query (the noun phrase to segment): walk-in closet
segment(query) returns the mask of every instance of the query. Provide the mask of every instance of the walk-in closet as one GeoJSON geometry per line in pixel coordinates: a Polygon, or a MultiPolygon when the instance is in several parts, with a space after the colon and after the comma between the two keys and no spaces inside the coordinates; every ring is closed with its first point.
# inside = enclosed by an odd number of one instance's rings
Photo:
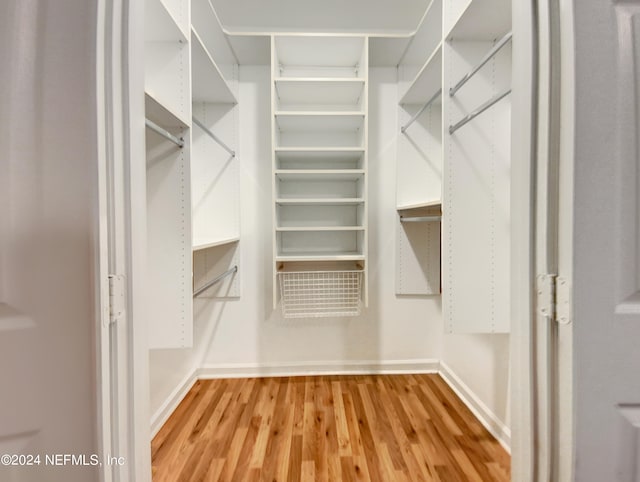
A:
{"type": "Polygon", "coordinates": [[[145,9],[144,71],[146,144],[146,227],[149,316],[150,427],[154,480],[441,480],[509,480],[510,418],[509,404],[511,116],[512,18],[509,0],[457,2],[444,0],[410,2],[384,24],[384,12],[363,13],[356,26],[333,26],[324,18],[297,17],[278,1],[266,17],[266,5],[205,0],[146,0],[145,9]],[[389,27],[402,22],[405,31],[389,27]]]}

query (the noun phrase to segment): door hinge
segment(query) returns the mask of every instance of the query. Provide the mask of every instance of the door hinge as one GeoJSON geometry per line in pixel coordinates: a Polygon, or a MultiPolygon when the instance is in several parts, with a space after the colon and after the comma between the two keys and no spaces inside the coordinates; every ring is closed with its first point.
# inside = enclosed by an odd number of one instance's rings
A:
{"type": "Polygon", "coordinates": [[[537,302],[539,314],[560,324],[568,324],[571,322],[570,309],[570,289],[568,279],[552,274],[542,274],[537,277],[537,302]]]}
{"type": "Polygon", "coordinates": [[[125,277],[122,275],[109,275],[109,324],[114,324],[124,315],[125,307],[125,277]]]}

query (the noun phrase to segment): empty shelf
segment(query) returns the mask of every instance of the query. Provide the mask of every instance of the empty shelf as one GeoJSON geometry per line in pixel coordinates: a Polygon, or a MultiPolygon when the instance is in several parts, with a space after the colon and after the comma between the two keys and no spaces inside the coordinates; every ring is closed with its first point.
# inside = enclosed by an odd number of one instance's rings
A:
{"type": "Polygon", "coordinates": [[[288,227],[280,227],[276,228],[276,231],[281,232],[318,232],[325,231],[363,231],[365,228],[362,226],[312,226],[291,227],[287,226],[288,227]]]}
{"type": "Polygon", "coordinates": [[[333,253],[311,252],[298,252],[300,253],[284,254],[278,254],[275,260],[279,262],[294,261],[358,261],[366,259],[362,253],[354,252],[341,252],[333,253]]]}
{"type": "Polygon", "coordinates": [[[276,198],[276,204],[281,205],[356,205],[364,203],[364,198],[307,198],[309,199],[301,198],[276,198]]]}
{"type": "Polygon", "coordinates": [[[203,43],[197,32],[192,28],[191,32],[192,50],[192,66],[193,70],[192,77],[193,100],[198,101],[214,103],[224,103],[233,104],[237,103],[236,97],[231,90],[224,77],[203,43]]]}
{"type": "Polygon", "coordinates": [[[442,47],[440,43],[427,61],[405,93],[400,100],[400,104],[423,104],[433,97],[436,92],[441,89],[442,81],[442,47]]]}
{"type": "Polygon", "coordinates": [[[455,23],[446,37],[449,40],[487,40],[492,41],[498,39],[511,30],[512,14],[510,1],[500,0],[471,0],[455,23]]]}
{"type": "Polygon", "coordinates": [[[239,236],[234,236],[232,237],[228,237],[213,239],[193,239],[193,245],[192,250],[196,251],[218,246],[235,243],[239,241],[239,236]]]}
{"type": "Polygon", "coordinates": [[[357,105],[362,95],[364,86],[364,79],[348,78],[279,78],[275,80],[276,92],[281,105],[304,105],[308,104],[321,105],[357,105]]]}
{"type": "Polygon", "coordinates": [[[363,127],[364,116],[363,112],[281,112],[276,112],[275,116],[278,127],[282,131],[288,131],[292,132],[309,131],[315,132],[322,131],[356,131],[363,127]]]}
{"type": "Polygon", "coordinates": [[[145,92],[145,117],[163,128],[185,128],[189,127],[190,123],[183,119],[160,102],[154,98],[151,94],[145,92]]]}
{"type": "Polygon", "coordinates": [[[178,22],[167,9],[162,1],[147,1],[145,4],[145,40],[148,41],[187,43],[187,39],[178,22]]]}
{"type": "Polygon", "coordinates": [[[423,202],[409,204],[405,205],[397,206],[398,213],[402,216],[413,216],[436,215],[441,213],[442,209],[441,200],[432,200],[423,202]]]}
{"type": "Polygon", "coordinates": [[[282,180],[297,180],[320,181],[354,181],[360,179],[364,174],[365,170],[353,169],[342,170],[304,169],[296,169],[282,170],[276,170],[276,176],[282,180]]]}

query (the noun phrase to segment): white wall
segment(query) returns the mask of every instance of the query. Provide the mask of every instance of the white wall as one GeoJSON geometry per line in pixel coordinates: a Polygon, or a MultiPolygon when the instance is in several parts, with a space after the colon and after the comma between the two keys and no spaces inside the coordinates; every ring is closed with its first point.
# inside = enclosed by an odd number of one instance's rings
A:
{"type": "Polygon", "coordinates": [[[510,436],[510,430],[505,429],[510,426],[509,361],[509,334],[444,334],[443,339],[442,360],[453,373],[470,391],[469,402],[476,405],[477,410],[494,429],[494,433],[499,435],[508,443],[510,436]]]}

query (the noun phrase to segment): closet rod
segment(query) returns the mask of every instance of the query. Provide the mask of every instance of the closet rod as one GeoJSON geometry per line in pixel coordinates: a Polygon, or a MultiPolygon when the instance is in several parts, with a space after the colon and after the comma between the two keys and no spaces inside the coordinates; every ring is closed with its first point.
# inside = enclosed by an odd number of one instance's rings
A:
{"type": "Polygon", "coordinates": [[[441,217],[442,216],[439,215],[435,216],[429,216],[411,217],[407,217],[401,216],[400,219],[401,222],[434,222],[441,221],[441,217]]]}
{"type": "Polygon", "coordinates": [[[424,111],[427,108],[441,95],[442,89],[439,89],[424,105],[408,122],[408,123],[401,127],[401,132],[404,134],[406,130],[424,111]]]}
{"type": "Polygon", "coordinates": [[[177,145],[178,147],[183,148],[184,146],[184,140],[175,136],[149,119],[145,119],[145,125],[150,129],[177,145]]]}
{"type": "Polygon", "coordinates": [[[206,283],[206,284],[194,291],[193,296],[194,298],[200,295],[200,294],[219,282],[223,279],[238,271],[237,264],[234,267],[223,273],[214,279],[206,283]]]}
{"type": "Polygon", "coordinates": [[[485,111],[506,96],[511,93],[511,89],[509,89],[502,93],[497,95],[491,99],[471,113],[466,116],[454,125],[449,125],[449,134],[452,134],[461,127],[485,111]]]}
{"type": "Polygon", "coordinates": [[[202,129],[207,134],[229,153],[233,157],[237,156],[236,155],[235,151],[230,148],[219,138],[214,134],[204,125],[195,117],[192,117],[194,123],[202,129]]]}
{"type": "Polygon", "coordinates": [[[480,62],[475,68],[468,73],[453,87],[449,89],[449,94],[451,97],[469,80],[492,58],[496,55],[499,50],[511,40],[512,36],[512,32],[508,32],[489,52],[480,62]]]}

